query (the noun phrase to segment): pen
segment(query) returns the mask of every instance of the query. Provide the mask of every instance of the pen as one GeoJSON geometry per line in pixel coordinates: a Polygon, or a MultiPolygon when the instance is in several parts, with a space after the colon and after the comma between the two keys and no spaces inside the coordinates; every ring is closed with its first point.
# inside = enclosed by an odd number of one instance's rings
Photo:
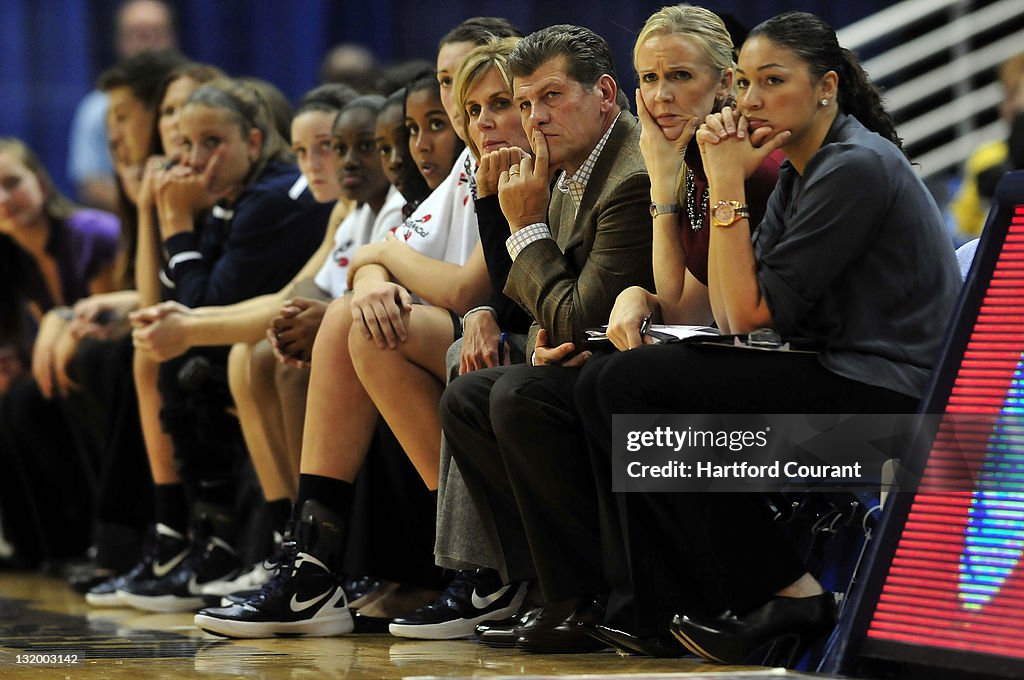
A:
{"type": "Polygon", "coordinates": [[[501,332],[499,337],[498,354],[499,365],[501,363],[503,351],[507,338],[507,332],[501,332]]]}
{"type": "Polygon", "coordinates": [[[653,313],[649,313],[642,321],[640,327],[640,334],[641,338],[648,334],[651,324],[653,313]]]}

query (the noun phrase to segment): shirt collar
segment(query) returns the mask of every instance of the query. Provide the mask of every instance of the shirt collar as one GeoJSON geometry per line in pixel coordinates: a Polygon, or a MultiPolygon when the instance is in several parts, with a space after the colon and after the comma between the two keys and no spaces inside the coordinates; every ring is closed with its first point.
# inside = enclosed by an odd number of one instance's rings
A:
{"type": "Polygon", "coordinates": [[[589,156],[571,177],[563,171],[556,185],[559,190],[572,198],[577,209],[578,209],[591,175],[599,157],[609,138],[617,120],[621,114],[621,109],[596,145],[589,156]]]}

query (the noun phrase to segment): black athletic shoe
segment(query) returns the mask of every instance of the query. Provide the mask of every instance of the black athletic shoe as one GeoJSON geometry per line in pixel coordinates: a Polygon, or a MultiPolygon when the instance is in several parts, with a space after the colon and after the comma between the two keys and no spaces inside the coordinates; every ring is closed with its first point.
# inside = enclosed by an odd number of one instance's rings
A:
{"type": "Polygon", "coordinates": [[[311,554],[297,550],[280,566],[276,575],[256,594],[244,602],[225,607],[203,609],[195,617],[195,625],[208,633],[233,638],[258,638],[280,636],[335,636],[353,632],[353,621],[339,577],[330,571],[325,564],[311,554]]]}
{"type": "Polygon", "coordinates": [[[394,619],[388,628],[391,634],[399,637],[436,640],[465,638],[473,635],[478,624],[484,621],[506,619],[518,611],[526,595],[527,587],[526,582],[502,585],[497,573],[489,569],[481,569],[476,572],[460,570],[441,597],[406,616],[394,619]]]}
{"type": "Polygon", "coordinates": [[[283,546],[284,539],[281,533],[274,531],[274,538],[275,551],[272,555],[253,564],[250,568],[230,577],[217,580],[206,584],[201,588],[203,601],[206,606],[226,606],[230,604],[243,601],[256,592],[275,575],[284,557],[283,546]]]}
{"type": "Polygon", "coordinates": [[[348,601],[352,603],[376,591],[389,582],[385,579],[371,576],[346,576],[343,580],[343,586],[345,590],[348,601]]]}
{"type": "Polygon", "coordinates": [[[141,610],[159,612],[193,611],[203,606],[202,587],[211,582],[237,576],[242,566],[234,549],[220,538],[211,536],[201,544],[194,545],[192,551],[174,567],[156,574],[156,578],[128,583],[119,593],[123,603],[141,610]]]}
{"type": "Polygon", "coordinates": [[[141,560],[128,572],[111,578],[95,586],[88,591],[85,598],[90,605],[103,607],[128,606],[122,598],[123,591],[131,585],[156,579],[166,575],[185,560],[191,552],[191,543],[185,535],[161,523],[157,523],[152,530],[141,560]]]}
{"type": "Polygon", "coordinates": [[[261,589],[254,589],[252,590],[235,592],[224,596],[213,596],[204,594],[203,599],[205,607],[227,607],[236,604],[240,604],[250,599],[259,593],[261,589]]]}
{"type": "Polygon", "coordinates": [[[344,527],[343,519],[314,500],[306,500],[295,526],[294,539],[285,544],[285,559],[274,576],[263,586],[258,594],[242,603],[226,607],[202,609],[195,617],[195,624],[204,631],[221,636],[239,638],[257,638],[279,636],[335,636],[352,632],[354,626],[340,575],[331,568],[339,564],[344,527]]]}

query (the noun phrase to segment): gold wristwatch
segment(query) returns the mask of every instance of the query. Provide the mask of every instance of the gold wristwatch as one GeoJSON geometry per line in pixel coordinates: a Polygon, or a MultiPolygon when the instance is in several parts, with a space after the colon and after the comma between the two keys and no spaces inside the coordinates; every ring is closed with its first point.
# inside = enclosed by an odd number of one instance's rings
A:
{"type": "Polygon", "coordinates": [[[723,227],[727,227],[744,218],[749,219],[750,215],[749,205],[733,200],[721,200],[716,203],[711,212],[712,222],[714,226],[723,227]]]}

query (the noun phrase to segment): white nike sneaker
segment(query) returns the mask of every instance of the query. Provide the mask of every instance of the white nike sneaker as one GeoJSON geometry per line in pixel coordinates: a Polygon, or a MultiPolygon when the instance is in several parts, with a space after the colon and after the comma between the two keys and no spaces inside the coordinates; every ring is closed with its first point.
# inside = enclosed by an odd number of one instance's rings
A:
{"type": "Polygon", "coordinates": [[[203,609],[195,617],[195,625],[206,632],[231,638],[257,638],[281,636],[335,636],[352,632],[354,624],[340,579],[314,556],[304,552],[295,552],[280,567],[275,576],[266,583],[259,592],[243,603],[224,607],[203,609]]]}
{"type": "Polygon", "coordinates": [[[280,564],[278,560],[268,559],[254,564],[250,569],[233,579],[222,579],[205,584],[199,589],[205,600],[209,602],[211,597],[216,598],[211,603],[216,603],[226,596],[246,591],[257,591],[275,575],[280,564]]]}
{"type": "Polygon", "coordinates": [[[343,635],[353,631],[354,624],[340,577],[328,565],[338,564],[344,522],[340,517],[314,500],[307,500],[302,507],[292,538],[282,547],[285,557],[274,576],[253,596],[241,603],[225,607],[203,609],[195,617],[195,625],[204,631],[217,635],[236,638],[258,638],[280,636],[328,636],[343,635]]]}
{"type": "Polygon", "coordinates": [[[494,569],[481,569],[476,572],[460,570],[441,597],[406,616],[397,618],[389,625],[390,633],[398,637],[436,640],[466,638],[473,635],[477,624],[487,621],[505,619],[514,615],[521,607],[526,595],[527,586],[525,582],[503,585],[494,569]]]}
{"type": "Polygon", "coordinates": [[[194,543],[190,550],[176,556],[172,561],[153,565],[154,579],[139,581],[129,584],[119,591],[121,602],[144,611],[165,612],[195,611],[203,605],[201,590],[203,586],[215,581],[232,579],[238,575],[241,565],[236,553],[230,545],[218,537],[210,536],[201,543],[194,543]]]}
{"type": "Polygon", "coordinates": [[[108,579],[95,586],[87,592],[85,598],[89,605],[103,607],[127,606],[122,596],[125,590],[135,584],[162,578],[185,560],[191,551],[191,542],[185,535],[162,523],[156,523],[152,529],[141,559],[133,568],[126,573],[108,579]]]}

